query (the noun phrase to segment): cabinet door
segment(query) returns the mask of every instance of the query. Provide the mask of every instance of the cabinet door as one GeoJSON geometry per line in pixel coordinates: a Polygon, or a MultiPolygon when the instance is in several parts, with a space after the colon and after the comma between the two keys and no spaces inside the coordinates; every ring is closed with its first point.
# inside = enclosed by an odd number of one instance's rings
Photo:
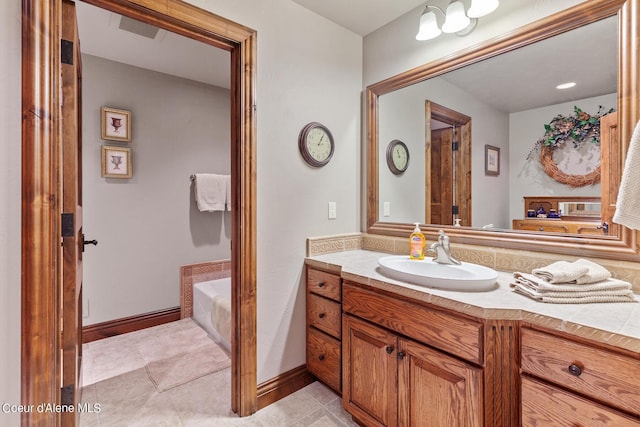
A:
{"type": "Polygon", "coordinates": [[[343,405],[347,411],[367,426],[384,426],[393,427],[397,425],[397,337],[386,330],[369,323],[348,315],[344,315],[343,322],[343,405]]]}
{"type": "Polygon", "coordinates": [[[399,426],[462,427],[478,427],[483,425],[482,370],[430,348],[412,341],[399,339],[398,412],[399,426]]]}

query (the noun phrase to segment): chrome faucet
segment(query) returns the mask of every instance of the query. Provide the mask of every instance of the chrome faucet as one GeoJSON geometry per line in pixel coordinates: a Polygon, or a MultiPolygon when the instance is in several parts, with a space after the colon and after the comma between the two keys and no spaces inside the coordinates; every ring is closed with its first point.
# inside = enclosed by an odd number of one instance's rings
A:
{"type": "Polygon", "coordinates": [[[436,256],[433,259],[433,261],[442,264],[449,264],[460,265],[461,262],[452,257],[450,250],[450,245],[449,236],[447,236],[443,230],[439,230],[439,234],[437,242],[434,242],[430,247],[430,251],[435,251],[436,256]]]}

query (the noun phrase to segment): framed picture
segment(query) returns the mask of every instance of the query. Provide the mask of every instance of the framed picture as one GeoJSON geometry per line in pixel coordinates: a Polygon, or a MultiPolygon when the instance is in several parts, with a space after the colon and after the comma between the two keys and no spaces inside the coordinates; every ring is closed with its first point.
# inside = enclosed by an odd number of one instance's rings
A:
{"type": "Polygon", "coordinates": [[[485,145],[485,175],[491,175],[496,176],[500,174],[500,149],[501,148],[489,145],[485,145]]]}
{"type": "Polygon", "coordinates": [[[126,142],[131,142],[131,112],[107,107],[101,107],[101,126],[102,130],[101,135],[102,139],[126,142]]]}
{"type": "Polygon", "coordinates": [[[131,149],[129,148],[110,146],[102,146],[102,177],[119,178],[132,178],[132,168],[131,149]]]}

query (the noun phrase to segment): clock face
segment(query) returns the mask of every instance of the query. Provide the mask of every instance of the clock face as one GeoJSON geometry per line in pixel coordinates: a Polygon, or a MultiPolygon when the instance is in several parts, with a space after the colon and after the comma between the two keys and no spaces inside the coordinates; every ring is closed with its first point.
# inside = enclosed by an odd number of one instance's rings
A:
{"type": "Polygon", "coordinates": [[[398,144],[393,148],[392,156],[393,162],[397,169],[401,170],[405,170],[408,164],[408,153],[404,146],[398,144]]]}
{"type": "Polygon", "coordinates": [[[309,165],[316,167],[323,166],[328,163],[332,156],[334,149],[334,143],[332,135],[326,127],[317,122],[313,122],[306,125],[302,130],[299,137],[299,148],[303,158],[309,165]]]}
{"type": "Polygon", "coordinates": [[[392,140],[387,149],[387,163],[391,172],[397,175],[401,174],[408,168],[409,160],[409,152],[407,147],[402,141],[396,140],[392,140]]]}
{"type": "Polygon", "coordinates": [[[317,127],[311,129],[308,133],[306,139],[307,149],[310,155],[316,160],[320,162],[325,161],[331,155],[332,149],[332,145],[330,137],[324,129],[317,127]]]}

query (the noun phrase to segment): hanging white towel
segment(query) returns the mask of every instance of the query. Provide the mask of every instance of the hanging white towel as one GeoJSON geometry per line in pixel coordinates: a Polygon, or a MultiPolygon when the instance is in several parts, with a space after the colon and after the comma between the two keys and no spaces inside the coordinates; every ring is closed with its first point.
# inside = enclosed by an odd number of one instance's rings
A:
{"type": "Polygon", "coordinates": [[[208,174],[195,174],[195,178],[194,182],[195,186],[195,197],[197,205],[200,211],[225,211],[226,195],[226,188],[227,182],[226,175],[208,174]]]}
{"type": "Polygon", "coordinates": [[[226,175],[226,194],[225,198],[226,204],[226,209],[227,211],[231,211],[231,177],[230,175],[226,175]]]}
{"type": "Polygon", "coordinates": [[[613,222],[623,225],[636,230],[640,230],[640,120],[636,125],[632,136],[630,142],[618,194],[615,213],[613,217],[613,222]]]}

